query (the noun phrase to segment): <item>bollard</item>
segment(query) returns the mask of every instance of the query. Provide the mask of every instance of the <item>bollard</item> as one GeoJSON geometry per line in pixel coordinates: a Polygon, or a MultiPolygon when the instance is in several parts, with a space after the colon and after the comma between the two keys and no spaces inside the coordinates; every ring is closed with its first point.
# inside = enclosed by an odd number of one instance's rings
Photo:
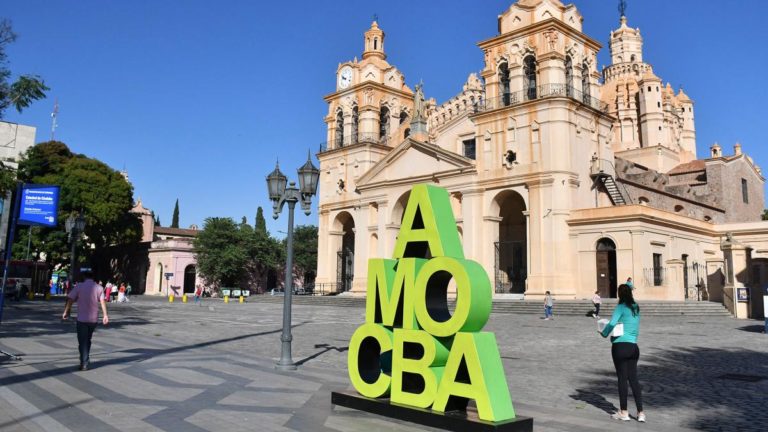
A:
{"type": "Polygon", "coordinates": [[[51,296],[49,292],[46,292],[45,295],[45,300],[48,301],[51,299],[51,296]]]}
{"type": "Polygon", "coordinates": [[[29,300],[34,300],[34,292],[32,291],[28,291],[27,296],[29,300]]]}
{"type": "Polygon", "coordinates": [[[174,301],[174,297],[175,296],[171,295],[169,297],[169,303],[173,303],[174,301]]]}
{"type": "Polygon", "coordinates": [[[241,296],[239,298],[239,303],[244,303],[244,298],[245,297],[241,296]]]}
{"type": "Polygon", "coordinates": [[[183,303],[187,303],[187,294],[183,294],[182,301],[183,303]]]}
{"type": "Polygon", "coordinates": [[[229,296],[224,296],[224,303],[228,303],[229,301],[229,296]]]}

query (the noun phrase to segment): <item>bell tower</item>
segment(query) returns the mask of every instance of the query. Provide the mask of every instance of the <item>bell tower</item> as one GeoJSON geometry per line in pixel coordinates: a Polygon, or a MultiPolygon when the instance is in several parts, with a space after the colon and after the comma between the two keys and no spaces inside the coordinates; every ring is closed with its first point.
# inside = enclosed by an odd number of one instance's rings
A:
{"type": "Polygon", "coordinates": [[[371,57],[376,57],[384,60],[386,59],[386,55],[384,51],[384,42],[385,34],[379,27],[376,21],[373,22],[369,30],[365,32],[365,47],[362,58],[367,59],[371,57]]]}

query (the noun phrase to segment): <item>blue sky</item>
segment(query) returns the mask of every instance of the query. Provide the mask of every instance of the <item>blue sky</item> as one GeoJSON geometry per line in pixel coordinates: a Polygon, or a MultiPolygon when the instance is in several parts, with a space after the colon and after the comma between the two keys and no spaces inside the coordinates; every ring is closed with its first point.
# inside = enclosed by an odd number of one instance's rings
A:
{"type": "MultiPolygon", "coordinates": [[[[282,170],[295,180],[295,170],[305,162],[308,149],[314,153],[326,135],[323,119],[328,109],[321,97],[334,91],[337,64],[362,54],[362,35],[376,13],[386,36],[387,60],[403,72],[410,87],[423,79],[427,97],[435,97],[439,103],[459,92],[468,74],[482,68],[483,55],[475,43],[497,34],[496,16],[509,7],[512,1],[427,1],[349,2],[309,1],[301,2],[110,0],[51,1],[38,0],[3,0],[0,17],[11,19],[19,40],[8,49],[12,72],[40,74],[51,88],[49,98],[21,113],[6,111],[6,120],[36,126],[38,142],[50,139],[50,113],[56,98],[60,103],[57,137],[76,151],[104,161],[116,169],[127,169],[138,199],[159,214],[164,225],[169,225],[175,199],[180,199],[181,226],[201,225],[208,216],[247,217],[252,224],[258,206],[264,207],[271,233],[287,229],[285,216],[273,222],[264,179],[279,157],[282,170]]],[[[640,28],[644,39],[644,59],[653,65],[656,74],[677,89],[680,85],[695,102],[698,154],[706,157],[710,145],[717,140],[728,155],[737,140],[762,168],[768,169],[768,108],[768,51],[765,47],[768,31],[762,20],[768,15],[768,1],[628,0],[629,25],[640,28]]],[[[617,0],[576,0],[587,34],[605,45],[598,59],[601,66],[609,63],[607,43],[610,30],[618,27],[617,0]]],[[[315,210],[309,218],[297,211],[297,224],[317,224],[315,210]]]]}

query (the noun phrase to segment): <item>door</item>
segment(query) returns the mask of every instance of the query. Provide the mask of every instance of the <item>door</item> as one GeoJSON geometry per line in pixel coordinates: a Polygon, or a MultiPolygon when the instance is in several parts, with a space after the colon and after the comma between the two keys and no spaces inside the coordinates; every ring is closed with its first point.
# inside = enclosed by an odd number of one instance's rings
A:
{"type": "Polygon", "coordinates": [[[599,295],[604,298],[611,297],[611,289],[609,257],[610,251],[596,251],[597,277],[597,290],[599,291],[599,295]]]}

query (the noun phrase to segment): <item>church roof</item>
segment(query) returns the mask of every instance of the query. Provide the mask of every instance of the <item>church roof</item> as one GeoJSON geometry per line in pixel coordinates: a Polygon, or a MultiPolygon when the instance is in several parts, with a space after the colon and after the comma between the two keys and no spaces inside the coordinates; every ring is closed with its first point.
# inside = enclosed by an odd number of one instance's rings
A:
{"type": "Polygon", "coordinates": [[[703,171],[705,170],[705,161],[697,159],[690,162],[684,163],[678,165],[668,172],[669,175],[676,175],[689,173],[703,171]]]}
{"type": "Polygon", "coordinates": [[[198,230],[166,227],[162,227],[156,226],[154,229],[154,233],[160,235],[165,235],[177,237],[195,237],[199,232],[198,230]]]}

